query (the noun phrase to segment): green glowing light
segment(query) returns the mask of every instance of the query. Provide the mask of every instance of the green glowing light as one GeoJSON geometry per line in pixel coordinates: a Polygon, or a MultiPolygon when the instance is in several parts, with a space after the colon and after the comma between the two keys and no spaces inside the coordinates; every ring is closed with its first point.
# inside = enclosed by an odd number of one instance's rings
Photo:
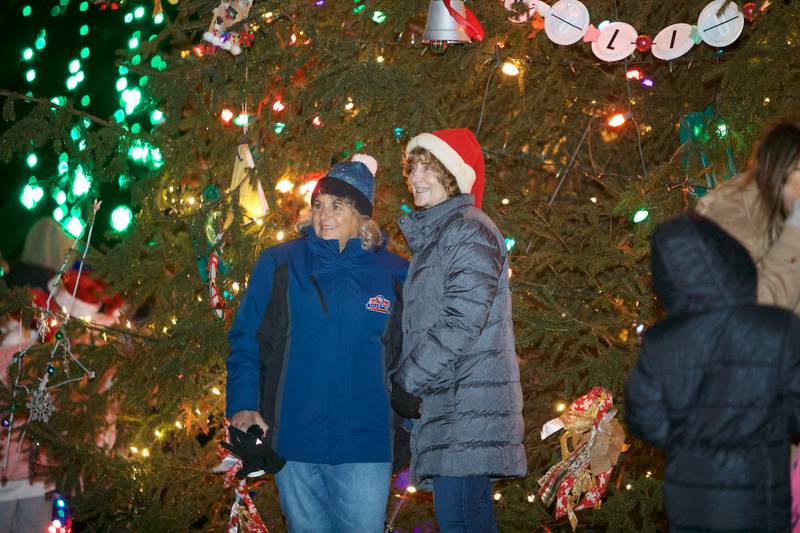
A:
{"type": "Polygon", "coordinates": [[[72,237],[76,238],[80,237],[83,232],[85,226],[83,222],[77,217],[71,216],[67,221],[64,226],[66,230],[72,237]]]}
{"type": "Polygon", "coordinates": [[[69,169],[68,167],[68,163],[64,161],[63,162],[59,162],[57,169],[59,175],[63,175],[67,173],[69,169]]]}
{"type": "Polygon", "coordinates": [[[75,78],[77,82],[82,82],[85,78],[84,72],[83,71],[79,71],[75,74],[75,78]]]}
{"type": "Polygon", "coordinates": [[[125,23],[129,23],[133,21],[133,15],[130,13],[129,13],[125,15],[124,20],[125,23]]]}
{"type": "Polygon", "coordinates": [[[277,122],[274,127],[274,131],[276,134],[280,134],[285,129],[286,125],[281,122],[277,122]]]}
{"type": "Polygon", "coordinates": [[[356,14],[357,14],[363,11],[366,7],[367,6],[363,4],[358,6],[352,11],[356,14]]]}
{"type": "Polygon", "coordinates": [[[133,220],[133,214],[129,207],[123,205],[114,209],[111,214],[111,225],[116,232],[125,232],[131,224],[133,220]]]}
{"type": "Polygon", "coordinates": [[[74,126],[70,131],[70,136],[73,141],[76,141],[81,138],[81,131],[79,127],[78,126],[74,126]]]}
{"type": "Polygon", "coordinates": [[[635,213],[633,217],[633,221],[635,224],[639,224],[645,220],[649,217],[649,212],[645,209],[640,209],[635,213]]]}
{"type": "Polygon", "coordinates": [[[240,114],[235,117],[234,121],[233,121],[235,125],[240,126],[244,126],[248,124],[249,118],[247,114],[240,114]]]}
{"type": "Polygon", "coordinates": [[[141,100],[141,92],[137,87],[132,89],[127,89],[122,92],[121,98],[125,105],[125,112],[130,115],[136,107],[140,104],[141,100]]]}
{"type": "Polygon", "coordinates": [[[26,72],[25,77],[28,82],[32,82],[34,81],[36,77],[36,73],[35,69],[30,69],[26,72]]]}
{"type": "Polygon", "coordinates": [[[80,70],[81,66],[80,61],[76,59],[70,62],[68,67],[71,74],[75,74],[76,73],[80,70]]]}
{"type": "Polygon", "coordinates": [[[74,174],[74,179],[72,187],[72,191],[75,196],[81,196],[89,192],[91,185],[91,177],[85,174],[82,166],[78,165],[74,174]]]}
{"type": "Polygon", "coordinates": [[[83,47],[80,52],[80,56],[82,59],[86,59],[88,58],[90,54],[90,50],[89,47],[83,47]]]}
{"type": "Polygon", "coordinates": [[[137,54],[131,58],[131,64],[134,65],[139,65],[141,61],[141,56],[137,54]]]}
{"type": "Polygon", "coordinates": [[[26,17],[30,15],[32,11],[32,9],[30,5],[25,5],[22,10],[22,13],[23,17],[26,17]]]}
{"type": "Polygon", "coordinates": [[[139,39],[135,37],[134,37],[130,39],[128,43],[130,49],[134,49],[138,47],[139,43],[139,39]]]}
{"type": "Polygon", "coordinates": [[[23,60],[28,61],[30,61],[33,57],[34,53],[32,48],[28,47],[23,50],[23,60]]]}
{"type": "Polygon", "coordinates": [[[138,123],[134,123],[131,127],[130,131],[135,134],[136,134],[140,133],[141,129],[141,125],[138,123]]]}
{"type": "Polygon", "coordinates": [[[83,95],[80,101],[81,106],[85,107],[89,105],[90,101],[90,96],[88,95],[83,95]]]}
{"type": "Polygon", "coordinates": [[[150,118],[151,123],[156,124],[163,120],[164,115],[162,111],[161,111],[157,109],[151,113],[150,118]]]}
{"type": "Polygon", "coordinates": [[[163,23],[164,19],[164,17],[163,13],[158,13],[160,14],[155,15],[153,19],[154,24],[159,24],[163,23]]]}
{"type": "Polygon", "coordinates": [[[67,80],[66,85],[68,90],[74,90],[77,86],[78,82],[75,76],[70,76],[67,80]]]}
{"type": "Polygon", "coordinates": [[[116,85],[116,90],[121,92],[122,91],[127,88],[127,79],[124,77],[122,77],[117,80],[116,85]]]}
{"type": "Polygon", "coordinates": [[[141,18],[144,16],[145,12],[145,8],[140,6],[135,9],[133,13],[135,18],[141,18]]]}
{"type": "Polygon", "coordinates": [[[146,76],[141,76],[139,80],[139,85],[140,87],[144,87],[148,85],[149,81],[149,77],[145,75],[146,76]]]}
{"type": "Polygon", "coordinates": [[[79,34],[82,36],[86,36],[89,32],[89,26],[85,24],[79,28],[79,34]]]}
{"type": "Polygon", "coordinates": [[[35,47],[38,51],[39,50],[43,49],[46,45],[46,30],[42,29],[37,35],[37,38],[35,42],[35,47]]]}
{"type": "Polygon", "coordinates": [[[59,190],[56,194],[55,199],[57,203],[57,204],[61,205],[65,203],[66,201],[66,194],[63,190],[59,190]]]}
{"type": "Polygon", "coordinates": [[[31,168],[34,168],[38,163],[38,158],[35,153],[32,153],[27,156],[26,161],[27,165],[31,168]]]}
{"type": "Polygon", "coordinates": [[[381,25],[385,21],[387,17],[386,16],[383,12],[379,11],[374,11],[372,16],[372,20],[377,23],[381,25]]]}
{"type": "Polygon", "coordinates": [[[57,96],[50,99],[51,102],[59,106],[64,106],[68,103],[66,97],[62,96],[57,96]]]}
{"type": "Polygon", "coordinates": [[[119,123],[122,123],[125,119],[125,114],[124,110],[120,109],[117,109],[113,115],[114,120],[119,123]]]}
{"type": "Polygon", "coordinates": [[[20,198],[21,203],[29,210],[33,209],[44,196],[44,191],[41,186],[34,183],[29,183],[24,188],[20,198]]]}
{"type": "Polygon", "coordinates": [[[64,218],[65,214],[65,213],[64,209],[60,206],[59,206],[54,209],[53,214],[53,218],[58,222],[59,222],[64,218]]]}
{"type": "Polygon", "coordinates": [[[79,10],[80,12],[84,12],[88,10],[88,5],[89,5],[87,1],[83,1],[79,6],[79,10]]]}

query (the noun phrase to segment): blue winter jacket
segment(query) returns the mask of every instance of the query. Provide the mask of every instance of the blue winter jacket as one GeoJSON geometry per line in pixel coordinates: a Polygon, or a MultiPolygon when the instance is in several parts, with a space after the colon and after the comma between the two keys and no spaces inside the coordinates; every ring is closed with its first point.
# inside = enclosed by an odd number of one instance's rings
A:
{"type": "Polygon", "coordinates": [[[259,410],[270,428],[267,437],[278,454],[287,460],[328,464],[355,462],[387,462],[392,459],[391,418],[386,381],[386,370],[400,346],[400,298],[408,262],[383,248],[372,251],[362,250],[360,239],[350,239],[340,254],[338,241],[320,239],[309,226],[301,238],[269,248],[262,253],[250,277],[248,287],[228,336],[231,352],[227,362],[227,417],[244,410],[259,410]]]}

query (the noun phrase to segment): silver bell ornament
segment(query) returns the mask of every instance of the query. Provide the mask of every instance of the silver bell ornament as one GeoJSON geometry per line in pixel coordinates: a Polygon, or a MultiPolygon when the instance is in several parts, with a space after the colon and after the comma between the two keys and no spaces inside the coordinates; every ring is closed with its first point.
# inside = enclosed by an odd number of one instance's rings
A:
{"type": "MultiPolygon", "coordinates": [[[[450,13],[443,0],[431,0],[429,8],[426,26],[423,36],[423,42],[431,43],[438,45],[449,43],[470,43],[471,39],[464,30],[450,13]]],[[[459,0],[450,0],[450,5],[452,9],[459,13],[462,17],[466,17],[466,9],[463,1],[459,0]]]]}

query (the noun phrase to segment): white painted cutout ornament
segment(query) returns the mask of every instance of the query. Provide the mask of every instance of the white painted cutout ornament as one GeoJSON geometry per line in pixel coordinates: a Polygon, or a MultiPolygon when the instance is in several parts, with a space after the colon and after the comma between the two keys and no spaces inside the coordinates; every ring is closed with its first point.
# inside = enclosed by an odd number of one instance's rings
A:
{"type": "Polygon", "coordinates": [[[685,23],[678,23],[669,26],[660,31],[653,40],[651,51],[656,58],[663,60],[671,60],[676,59],[687,53],[695,44],[691,36],[692,26],[685,23]]]}
{"type": "Polygon", "coordinates": [[[509,13],[508,18],[510,22],[517,24],[522,24],[527,22],[536,10],[535,6],[538,0],[504,0],[504,7],[509,13]],[[514,4],[517,4],[527,11],[516,11],[514,4]]]}
{"type": "Polygon", "coordinates": [[[697,26],[701,39],[710,46],[721,48],[732,44],[740,35],[744,27],[744,16],[735,2],[730,2],[720,15],[718,12],[726,0],[714,0],[703,9],[698,18],[697,26]]]}
{"type": "Polygon", "coordinates": [[[545,32],[549,39],[555,43],[561,45],[570,45],[579,41],[585,34],[590,22],[590,17],[587,9],[584,4],[577,0],[560,0],[551,7],[549,13],[545,19],[545,32]]]}
{"type": "Polygon", "coordinates": [[[591,47],[595,56],[604,61],[609,62],[619,61],[631,55],[636,49],[636,41],[638,34],[635,28],[628,24],[623,22],[613,22],[604,26],[600,32],[598,38],[592,42],[591,47]]]}

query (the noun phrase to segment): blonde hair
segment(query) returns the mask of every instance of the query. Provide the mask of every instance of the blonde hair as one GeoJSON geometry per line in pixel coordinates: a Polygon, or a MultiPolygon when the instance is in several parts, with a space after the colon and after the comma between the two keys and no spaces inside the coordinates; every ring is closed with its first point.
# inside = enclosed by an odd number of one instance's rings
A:
{"type": "Polygon", "coordinates": [[[427,165],[433,170],[439,184],[444,188],[448,198],[452,198],[462,193],[461,192],[456,179],[436,157],[431,152],[424,148],[416,147],[409,152],[404,160],[403,171],[405,177],[407,178],[410,172],[411,166],[421,163],[427,165]]]}
{"type": "MultiPolygon", "coordinates": [[[[361,241],[361,247],[365,250],[375,250],[383,244],[384,237],[376,222],[369,216],[359,213],[355,208],[354,202],[350,199],[337,196],[351,211],[357,220],[357,236],[361,241]]],[[[311,205],[301,212],[301,217],[296,226],[299,231],[312,225],[311,205]]]]}

